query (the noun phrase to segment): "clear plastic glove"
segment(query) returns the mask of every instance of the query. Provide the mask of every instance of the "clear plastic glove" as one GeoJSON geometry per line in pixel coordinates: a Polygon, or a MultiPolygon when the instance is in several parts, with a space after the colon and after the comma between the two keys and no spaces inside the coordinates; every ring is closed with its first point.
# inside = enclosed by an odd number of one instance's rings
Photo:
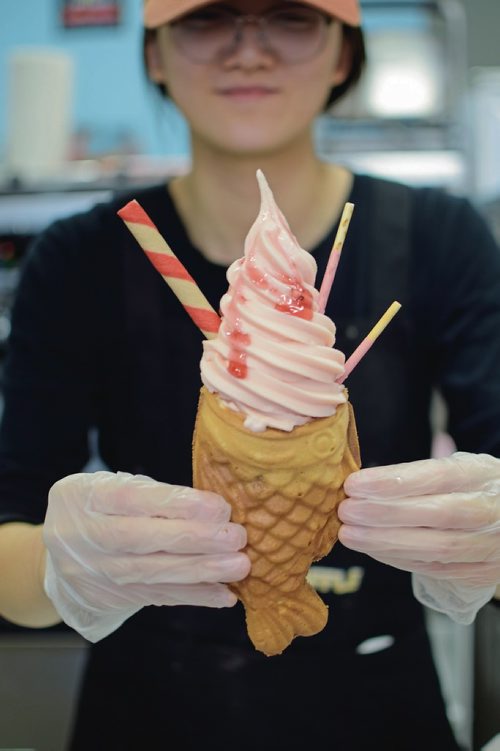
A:
{"type": "Polygon", "coordinates": [[[51,489],[43,533],[47,550],[45,590],[62,619],[89,641],[96,642],[113,632],[127,619],[146,605],[195,605],[222,607],[235,605],[236,597],[225,584],[243,579],[250,570],[249,558],[239,551],[246,545],[246,532],[243,527],[229,522],[231,509],[224,499],[213,493],[159,483],[148,477],[102,471],[71,475],[57,482],[51,489]]]}
{"type": "Polygon", "coordinates": [[[339,505],[339,517],[343,523],[338,538],[346,547],[365,553],[382,562],[412,572],[414,594],[426,606],[446,613],[458,623],[468,624],[473,621],[478,610],[491,599],[500,580],[500,459],[487,455],[457,453],[449,457],[367,469],[351,474],[344,486],[348,498],[339,505]]]}

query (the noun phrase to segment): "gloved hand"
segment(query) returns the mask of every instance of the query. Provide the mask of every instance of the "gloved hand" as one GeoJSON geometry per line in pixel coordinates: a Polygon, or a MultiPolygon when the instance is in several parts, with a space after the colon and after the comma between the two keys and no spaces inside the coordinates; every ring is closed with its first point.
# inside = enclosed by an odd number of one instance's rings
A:
{"type": "Polygon", "coordinates": [[[231,508],[225,500],[213,493],[159,483],[148,477],[102,471],[71,475],[59,481],[51,488],[43,535],[47,553],[44,589],[63,620],[88,640],[95,642],[110,634],[145,605],[197,605],[220,607],[235,605],[236,597],[223,583],[241,580],[249,573],[250,565],[248,557],[239,551],[246,545],[246,532],[243,527],[229,522],[231,508]]]}
{"type": "Polygon", "coordinates": [[[457,453],[449,457],[367,469],[351,474],[344,486],[348,498],[340,504],[338,512],[343,525],[339,532],[339,539],[346,547],[365,553],[384,563],[412,572],[413,590],[418,600],[429,607],[446,613],[458,623],[468,624],[473,621],[478,610],[491,599],[500,580],[500,460],[488,455],[457,453]]]}

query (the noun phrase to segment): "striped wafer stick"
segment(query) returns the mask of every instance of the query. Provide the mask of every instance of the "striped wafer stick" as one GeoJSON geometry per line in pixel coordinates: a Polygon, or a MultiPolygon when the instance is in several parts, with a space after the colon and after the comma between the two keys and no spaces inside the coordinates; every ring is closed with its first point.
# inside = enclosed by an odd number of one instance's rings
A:
{"type": "Polygon", "coordinates": [[[153,222],[137,201],[133,200],[119,210],[118,214],[132,234],[153,265],[167,283],[181,303],[188,314],[207,339],[215,337],[220,325],[220,318],[201,291],[192,277],[171,249],[153,222]]]}
{"type": "Polygon", "coordinates": [[[354,204],[346,202],[341,218],[327,266],[319,294],[318,307],[319,312],[324,313],[335,277],[341,254],[347,234],[354,209],[354,204]]]}
{"type": "Polygon", "coordinates": [[[402,307],[400,303],[395,301],[389,308],[349,358],[346,362],[344,373],[336,382],[343,383],[364,356],[369,350],[373,344],[394,317],[402,307]]]}

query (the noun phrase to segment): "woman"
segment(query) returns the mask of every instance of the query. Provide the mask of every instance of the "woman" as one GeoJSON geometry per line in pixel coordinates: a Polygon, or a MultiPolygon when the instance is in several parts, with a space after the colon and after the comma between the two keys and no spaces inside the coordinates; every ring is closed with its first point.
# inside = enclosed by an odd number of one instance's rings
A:
{"type": "Polygon", "coordinates": [[[458,748],[447,722],[424,628],[422,609],[412,593],[411,571],[418,596],[459,617],[470,618],[490,598],[499,579],[500,415],[500,258],[489,233],[466,202],[426,190],[414,191],[359,175],[317,159],[311,132],[316,115],[357,77],[364,57],[357,0],[322,0],[308,3],[232,0],[226,4],[147,0],[145,55],[150,79],[167,91],[189,121],[193,167],[187,176],[135,194],[216,307],[226,288],[225,268],[241,255],[244,238],[258,210],[255,169],[262,168],[300,243],[316,256],[321,281],[343,203],[350,198],[357,210],[327,313],[338,323],[338,348],[349,353],[389,300],[402,299],[404,311],[349,380],[350,397],[355,407],[365,469],[348,478],[339,543],[321,564],[319,587],[330,608],[329,624],[316,638],[297,639],[283,655],[269,660],[249,646],[240,609],[225,583],[246,577],[245,530],[229,521],[229,506],[220,496],[191,490],[191,439],[198,393],[201,336],[115,216],[128,196],[51,227],[34,246],[18,296],[5,379],[5,412],[0,439],[1,559],[11,574],[0,586],[0,613],[16,622],[40,627],[64,620],[93,642],[70,749],[195,748],[281,749],[326,748],[342,751],[458,748]],[[429,401],[436,383],[448,399],[452,437],[464,453],[445,460],[426,460],[430,453],[429,401]],[[88,456],[87,433],[92,424],[99,428],[100,452],[112,472],[78,475],[88,456]]]}

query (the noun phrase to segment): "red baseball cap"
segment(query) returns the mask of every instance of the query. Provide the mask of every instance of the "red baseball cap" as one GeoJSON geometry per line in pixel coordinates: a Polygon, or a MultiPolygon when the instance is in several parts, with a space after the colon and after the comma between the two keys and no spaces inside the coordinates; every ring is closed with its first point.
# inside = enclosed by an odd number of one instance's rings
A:
{"type": "MultiPolygon", "coordinates": [[[[207,0],[203,1],[197,0],[144,0],[144,26],[149,29],[155,28],[171,21],[199,7],[210,4],[207,0]]],[[[361,13],[358,0],[307,0],[306,4],[317,8],[351,26],[361,26],[361,13]]]]}

